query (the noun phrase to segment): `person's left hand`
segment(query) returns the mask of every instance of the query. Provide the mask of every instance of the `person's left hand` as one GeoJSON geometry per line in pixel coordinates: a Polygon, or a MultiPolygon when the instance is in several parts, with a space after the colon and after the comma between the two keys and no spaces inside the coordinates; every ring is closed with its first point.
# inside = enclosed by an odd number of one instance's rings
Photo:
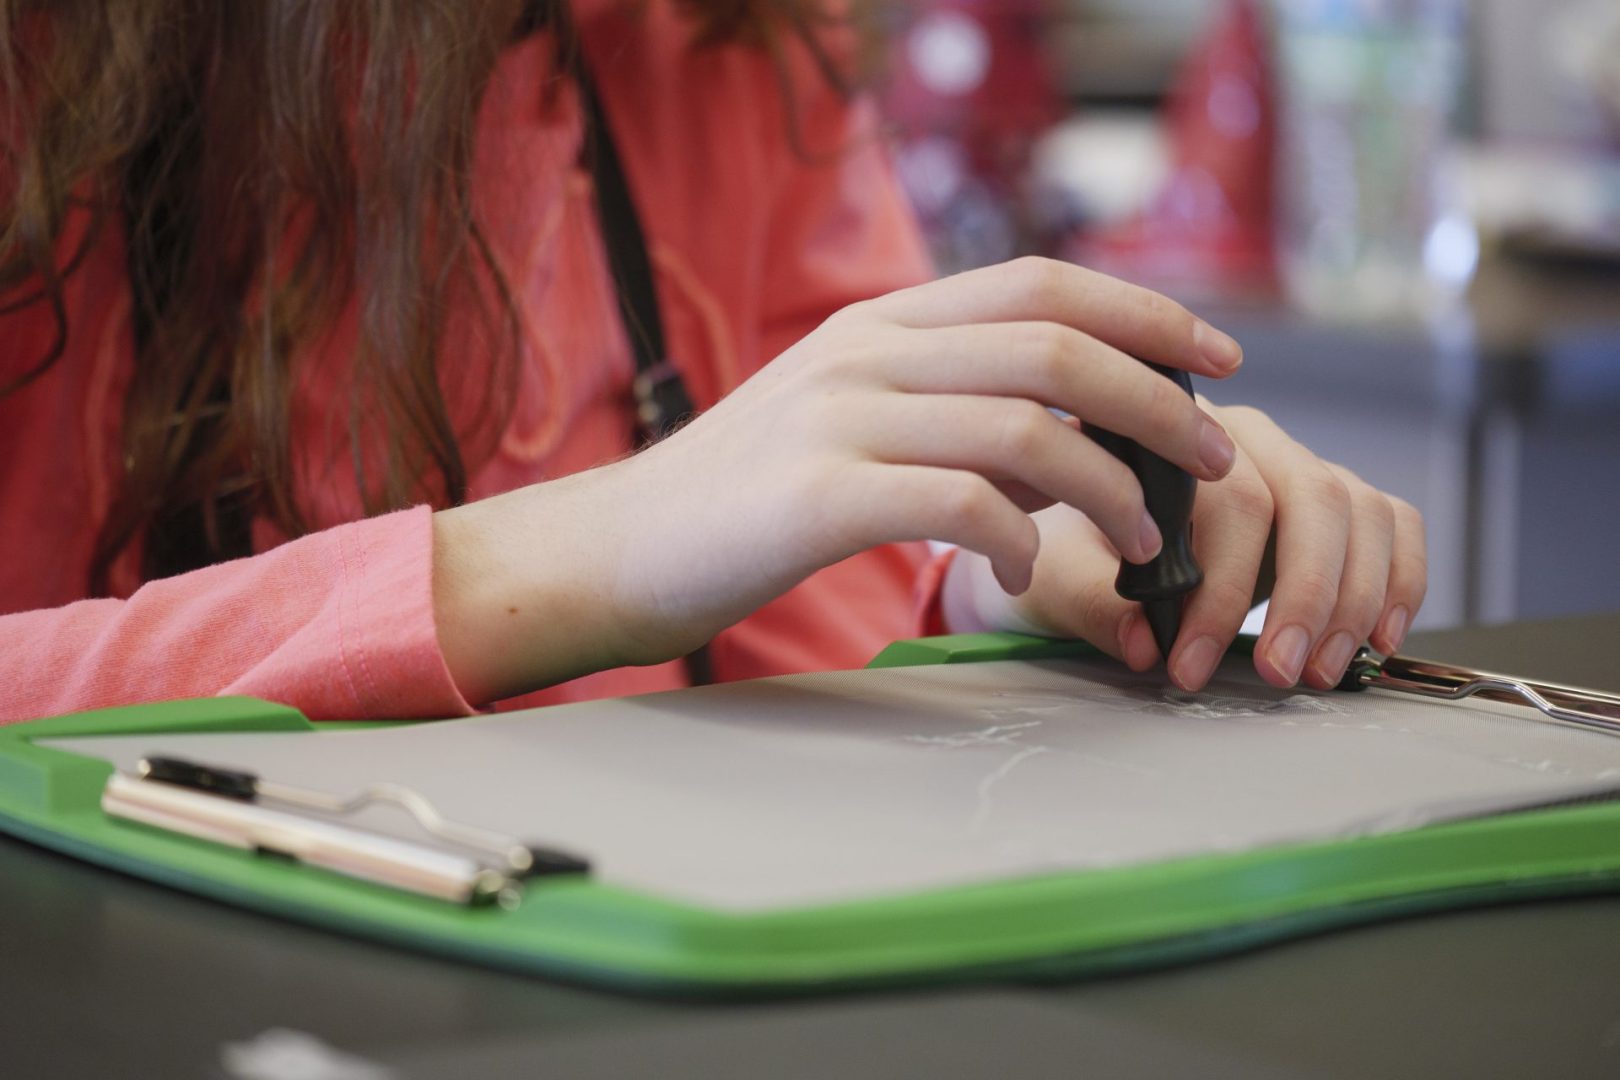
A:
{"type": "MultiPolygon", "coordinates": [[[[1219,408],[1200,403],[1222,423],[1238,447],[1236,465],[1224,479],[1199,482],[1193,518],[1193,549],[1205,575],[1203,584],[1190,595],[1168,666],[1172,681],[1186,691],[1204,687],[1255,602],[1269,542],[1275,529],[1275,586],[1254,657],[1256,670],[1268,683],[1285,688],[1301,681],[1323,690],[1338,683],[1357,647],[1366,640],[1385,654],[1398,650],[1427,589],[1423,521],[1412,505],[1369,486],[1348,470],[1322,461],[1259,411],[1242,407],[1219,408]]],[[[1005,629],[1084,639],[1141,672],[1159,661],[1158,650],[1139,605],[1120,598],[1113,588],[1120,555],[1082,513],[1060,504],[1034,515],[1041,536],[1031,589],[1014,598],[997,589],[981,555],[958,552],[945,585],[944,610],[948,629],[1005,629]]]]}

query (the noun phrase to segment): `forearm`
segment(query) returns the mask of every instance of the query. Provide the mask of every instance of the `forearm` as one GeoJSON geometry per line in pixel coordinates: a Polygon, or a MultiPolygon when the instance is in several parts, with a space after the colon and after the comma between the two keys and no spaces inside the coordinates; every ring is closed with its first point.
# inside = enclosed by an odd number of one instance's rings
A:
{"type": "Polygon", "coordinates": [[[255,556],[149,583],[127,599],[94,600],[0,617],[0,722],[109,706],[186,697],[241,694],[287,703],[313,718],[440,717],[469,711],[446,667],[435,636],[431,586],[431,516],[421,508],[321,531],[255,556]]]}
{"type": "Polygon", "coordinates": [[[439,512],[433,516],[433,603],[440,648],[456,684],[471,702],[483,703],[527,692],[596,671],[644,660],[632,646],[614,589],[613,570],[621,555],[609,466],[439,512]]]}

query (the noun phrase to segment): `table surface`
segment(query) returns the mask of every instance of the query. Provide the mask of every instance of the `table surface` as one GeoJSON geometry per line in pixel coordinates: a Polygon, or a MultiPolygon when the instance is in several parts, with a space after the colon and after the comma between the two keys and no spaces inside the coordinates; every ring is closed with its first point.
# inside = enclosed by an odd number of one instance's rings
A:
{"type": "MultiPolygon", "coordinates": [[[[1336,932],[1185,967],[1094,981],[1041,986],[1003,985],[743,1004],[646,1001],[490,971],[361,942],[237,910],[90,867],[11,839],[0,837],[0,1074],[18,1079],[51,1076],[223,1076],[226,1050],[279,1028],[301,1032],[408,1076],[532,1073],[561,1076],[983,1077],[1108,1076],[1620,1076],[1620,897],[1543,902],[1429,916],[1336,932]]],[[[1414,635],[1406,653],[1620,692],[1620,614],[1414,635]]]]}

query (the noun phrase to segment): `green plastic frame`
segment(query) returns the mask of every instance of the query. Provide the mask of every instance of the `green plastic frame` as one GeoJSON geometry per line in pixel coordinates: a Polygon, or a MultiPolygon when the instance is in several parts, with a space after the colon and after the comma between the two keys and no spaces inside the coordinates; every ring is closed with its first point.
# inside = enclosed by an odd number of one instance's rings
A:
{"type": "MultiPolygon", "coordinates": [[[[588,880],[537,884],[517,909],[463,908],[109,818],[98,807],[110,764],[36,743],[40,739],[119,733],[202,731],[315,731],[295,710],[251,699],[221,698],[116,708],[0,728],[0,830],[79,858],[224,902],[364,937],[505,968],[643,992],[726,996],[985,978],[1062,978],[1160,965],[1219,954],[1320,930],[1404,914],[1525,898],[1620,890],[1620,802],[1539,810],[1394,834],[1117,869],[1059,874],[890,898],[762,914],[726,914],[675,904],[588,880]]],[[[1006,635],[961,635],[896,644],[874,666],[1085,655],[1084,645],[1006,635]]],[[[320,731],[338,731],[375,725],[322,723],[320,731]]]]}

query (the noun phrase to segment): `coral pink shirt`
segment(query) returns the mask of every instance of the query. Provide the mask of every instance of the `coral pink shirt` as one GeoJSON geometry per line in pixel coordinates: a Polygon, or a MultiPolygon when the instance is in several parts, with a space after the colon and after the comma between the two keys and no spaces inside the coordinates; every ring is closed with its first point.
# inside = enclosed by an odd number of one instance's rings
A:
{"type": "MultiPolygon", "coordinates": [[[[0,404],[0,721],[16,720],[116,704],[215,694],[250,694],[290,704],[317,718],[452,716],[489,703],[465,701],[445,665],[434,628],[430,513],[424,506],[364,521],[353,482],[319,467],[346,455],[315,430],[299,431],[306,500],[319,531],[288,543],[261,524],[253,557],[143,584],[127,558],[114,573],[116,598],[85,600],[93,541],[121,480],[119,420],[132,361],[128,295],[120,238],[110,229],[68,284],[68,350],[45,375],[0,404]]],[[[792,66],[804,155],[792,144],[778,78],[766,56],[738,48],[693,50],[672,2],[586,4],[581,31],[644,222],[672,354],[698,407],[706,407],[841,306],[926,279],[931,272],[866,105],[842,102],[802,56],[792,66]]],[[[550,86],[547,44],[536,37],[504,53],[481,110],[474,197],[515,295],[522,332],[522,378],[509,425],[472,480],[474,498],[565,475],[618,457],[632,449],[631,366],[592,210],[590,178],[577,167],[581,117],[572,85],[550,86]]],[[[938,570],[921,545],[886,545],[824,570],[716,638],[711,662],[719,679],[861,665],[890,640],[917,634],[938,570]]],[[[680,664],[605,671],[524,697],[526,705],[673,688],[685,682],[680,664]]],[[[38,304],[0,318],[0,382],[28,368],[51,338],[50,312],[38,304]]],[[[317,370],[343,371],[342,356],[322,357],[317,370]]]]}

